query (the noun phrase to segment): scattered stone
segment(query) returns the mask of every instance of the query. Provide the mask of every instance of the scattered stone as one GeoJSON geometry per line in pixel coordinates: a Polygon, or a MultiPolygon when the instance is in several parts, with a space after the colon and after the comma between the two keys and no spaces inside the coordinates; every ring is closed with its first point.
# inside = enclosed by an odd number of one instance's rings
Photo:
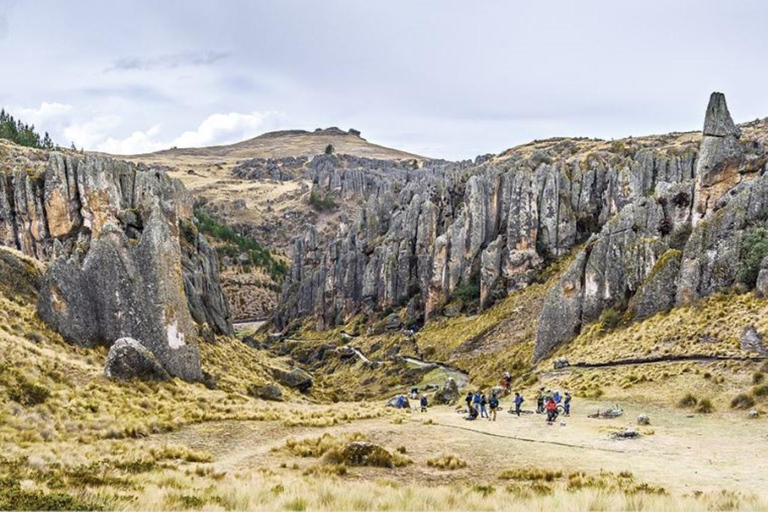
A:
{"type": "Polygon", "coordinates": [[[748,416],[750,419],[754,419],[758,417],[759,415],[758,411],[756,409],[752,409],[748,412],[748,416]]]}
{"type": "Polygon", "coordinates": [[[640,433],[635,429],[630,427],[625,430],[613,433],[612,436],[616,439],[632,439],[640,437],[640,433]]]}
{"type": "Polygon", "coordinates": [[[271,401],[282,401],[283,397],[282,389],[276,384],[271,383],[261,386],[251,386],[249,389],[249,394],[258,398],[271,401]]]}
{"type": "Polygon", "coordinates": [[[443,388],[435,393],[433,397],[433,404],[441,404],[452,405],[456,403],[460,397],[458,385],[453,378],[449,377],[445,382],[443,388]]]}
{"type": "Polygon", "coordinates": [[[755,291],[757,296],[763,298],[768,297],[768,257],[766,257],[761,260],[755,291]]]}
{"type": "Polygon", "coordinates": [[[297,390],[303,393],[309,390],[313,384],[313,380],[310,374],[305,371],[298,368],[295,368],[288,372],[280,369],[273,369],[272,372],[275,379],[282,384],[297,390]]]}
{"type": "Polygon", "coordinates": [[[588,415],[588,418],[609,419],[619,417],[623,415],[623,410],[617,406],[615,406],[611,409],[601,411],[599,410],[595,413],[588,415]]]}
{"type": "Polygon", "coordinates": [[[650,419],[647,414],[640,414],[637,418],[637,423],[638,425],[645,426],[650,425],[650,419]]]}
{"type": "Polygon", "coordinates": [[[104,371],[106,377],[118,380],[130,380],[134,379],[147,380],[170,380],[168,373],[149,350],[137,340],[130,338],[122,338],[113,343],[108,353],[104,371]]]}
{"type": "Polygon", "coordinates": [[[553,362],[553,366],[555,370],[565,368],[569,366],[569,362],[567,358],[563,356],[558,358],[553,362]]]}
{"type": "Polygon", "coordinates": [[[740,344],[741,350],[758,353],[764,355],[768,352],[763,342],[762,335],[758,332],[753,324],[748,324],[742,331],[740,338],[740,344]]]}

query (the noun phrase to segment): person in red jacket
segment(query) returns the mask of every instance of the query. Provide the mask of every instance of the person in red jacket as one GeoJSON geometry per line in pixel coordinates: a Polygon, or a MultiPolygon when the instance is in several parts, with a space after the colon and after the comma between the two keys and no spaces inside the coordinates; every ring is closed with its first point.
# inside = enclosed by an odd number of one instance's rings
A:
{"type": "Polygon", "coordinates": [[[546,403],[547,421],[550,424],[556,420],[558,414],[557,411],[557,405],[555,401],[551,398],[549,398],[546,403]]]}

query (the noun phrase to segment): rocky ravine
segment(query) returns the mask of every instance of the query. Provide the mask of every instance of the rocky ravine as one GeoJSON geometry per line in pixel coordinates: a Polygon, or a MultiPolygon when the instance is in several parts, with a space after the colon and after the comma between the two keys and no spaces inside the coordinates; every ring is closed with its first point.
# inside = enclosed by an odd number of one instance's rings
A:
{"type": "Polygon", "coordinates": [[[531,143],[495,156],[478,157],[474,162],[426,162],[419,170],[336,156],[317,156],[311,165],[314,190],[347,199],[358,198],[363,202],[355,218],[341,222],[336,237],[325,244],[312,227],[296,241],[291,268],[276,316],[278,329],[299,318],[314,317],[320,328],[347,322],[356,314],[404,306],[406,323],[417,323],[439,313],[459,287],[478,285],[483,308],[512,290],[527,286],[548,262],[579,247],[579,252],[549,297],[541,313],[534,358],[538,360],[575,335],[606,308],[630,309],[642,317],[686,303],[736,282],[743,237],[753,228],[764,225],[768,216],[768,178],[762,177],[766,169],[766,121],[736,127],[721,93],[713,93],[707,110],[703,134],[674,134],[611,142],[580,139],[561,139],[531,143]]]}
{"type": "Polygon", "coordinates": [[[112,343],[120,338],[129,337],[139,340],[150,350],[170,374],[189,380],[201,380],[202,373],[197,342],[200,337],[232,332],[227,305],[219,284],[217,255],[192,223],[192,202],[181,183],[156,170],[96,155],[26,150],[12,145],[1,145],[0,150],[3,166],[0,176],[0,244],[12,247],[49,264],[42,280],[38,309],[41,317],[70,342],[87,346],[112,343]]]}

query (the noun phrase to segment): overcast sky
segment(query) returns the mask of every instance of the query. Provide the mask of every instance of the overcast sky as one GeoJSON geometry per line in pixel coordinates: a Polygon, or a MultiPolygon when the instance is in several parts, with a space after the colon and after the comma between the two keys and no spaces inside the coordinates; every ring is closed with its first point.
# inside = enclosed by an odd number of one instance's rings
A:
{"type": "Polygon", "coordinates": [[[768,116],[768,1],[673,0],[547,1],[354,0],[292,1],[44,1],[0,0],[0,105],[51,134],[57,143],[116,153],[135,153],[167,148],[232,143],[275,129],[328,127],[357,128],[371,141],[429,156],[458,159],[501,150],[533,139],[555,136],[596,136],[605,138],[700,129],[710,91],[724,91],[737,122],[768,116]]]}

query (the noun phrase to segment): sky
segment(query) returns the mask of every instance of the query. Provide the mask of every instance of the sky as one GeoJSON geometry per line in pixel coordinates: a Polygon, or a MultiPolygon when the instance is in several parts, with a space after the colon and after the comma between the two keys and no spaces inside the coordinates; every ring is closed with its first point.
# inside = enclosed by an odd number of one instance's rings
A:
{"type": "Polygon", "coordinates": [[[768,1],[655,0],[565,1],[344,0],[90,1],[0,0],[0,106],[51,135],[56,143],[118,154],[134,154],[169,148],[232,143],[278,129],[357,128],[369,141],[431,157],[462,159],[499,151],[530,140],[558,136],[619,137],[700,129],[710,92],[723,91],[737,123],[768,116],[768,1]]]}

